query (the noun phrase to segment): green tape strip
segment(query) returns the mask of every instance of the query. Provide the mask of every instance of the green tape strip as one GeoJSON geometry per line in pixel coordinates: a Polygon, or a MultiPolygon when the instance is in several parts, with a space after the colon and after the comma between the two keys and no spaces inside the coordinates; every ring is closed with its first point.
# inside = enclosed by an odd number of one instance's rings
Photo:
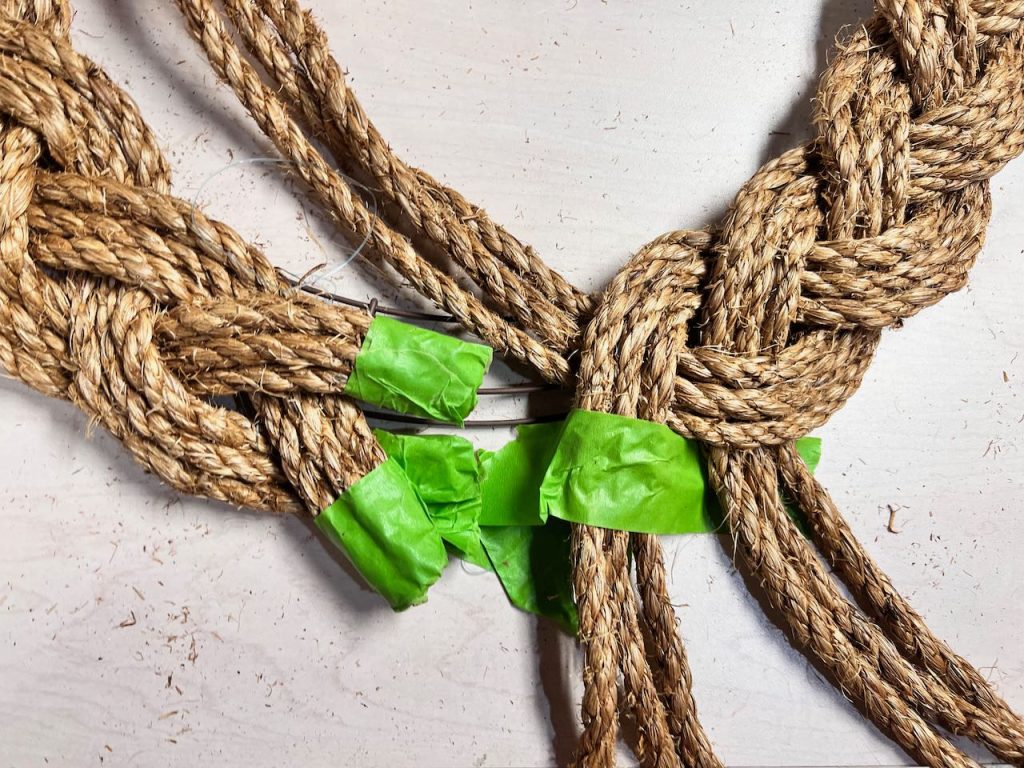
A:
{"type": "Polygon", "coordinates": [[[533,526],[542,525],[547,517],[541,513],[540,487],[559,442],[565,422],[558,422],[519,426],[516,438],[496,452],[479,451],[482,474],[482,508],[480,525],[510,525],[533,526]]]}
{"type": "Polygon", "coordinates": [[[460,557],[496,573],[510,602],[518,608],[553,620],[568,633],[576,635],[577,619],[570,578],[569,525],[553,518],[544,526],[539,517],[539,488],[548,462],[556,447],[562,423],[521,426],[518,437],[496,453],[485,451],[474,452],[472,444],[461,437],[442,435],[400,435],[376,429],[375,436],[391,460],[402,466],[440,535],[460,557]],[[490,525],[483,525],[482,510],[490,504],[496,505],[487,512],[490,525]]]}
{"type": "MultiPolygon", "coordinates": [[[[513,606],[551,619],[571,634],[576,634],[577,615],[572,596],[569,521],[625,530],[659,533],[700,533],[718,530],[723,517],[705,482],[703,461],[695,444],[659,425],[609,414],[574,411],[566,422],[521,426],[516,438],[497,452],[475,451],[470,441],[451,435],[399,435],[376,429],[375,434],[389,459],[356,484],[317,519],[317,525],[342,546],[367,580],[398,609],[421,602],[447,563],[443,541],[461,558],[495,572],[513,606]]],[[[813,472],[822,453],[819,437],[797,440],[797,450],[813,472]]],[[[790,513],[805,531],[805,524],[790,507],[790,513]]]]}
{"type": "Polygon", "coordinates": [[[340,547],[370,585],[384,596],[395,610],[401,610],[425,601],[428,588],[439,578],[447,562],[445,546],[414,487],[398,462],[389,458],[357,482],[315,518],[316,526],[340,547]]]}
{"type": "Polygon", "coordinates": [[[389,458],[401,466],[423,502],[427,513],[441,537],[463,558],[481,567],[490,569],[491,565],[480,540],[479,520],[481,509],[480,471],[473,444],[460,437],[445,435],[401,435],[374,429],[374,433],[389,458]]]}
{"type": "MultiPolygon", "coordinates": [[[[549,515],[572,522],[619,530],[658,534],[707,533],[720,529],[723,519],[719,506],[706,481],[704,461],[696,441],[683,438],[664,425],[612,414],[575,410],[570,413],[539,490],[541,518],[549,515]]],[[[797,441],[797,449],[813,472],[820,457],[820,438],[804,438],[797,441]]],[[[803,523],[791,508],[790,513],[799,524],[803,523]]]]}
{"type": "Polygon", "coordinates": [[[371,323],[346,385],[345,393],[354,398],[400,412],[460,425],[477,404],[476,393],[491,362],[492,352],[490,347],[465,341],[378,315],[371,323]]]}
{"type": "Polygon", "coordinates": [[[481,528],[482,541],[510,602],[520,609],[552,619],[569,634],[576,635],[578,630],[578,616],[572,593],[571,576],[570,525],[552,518],[544,526],[505,526],[481,528]]]}
{"type": "Polygon", "coordinates": [[[651,533],[677,533],[706,531],[708,518],[704,505],[705,489],[698,443],[682,438],[664,425],[607,413],[573,410],[568,417],[559,443],[540,488],[541,511],[567,521],[613,529],[651,533]]]}

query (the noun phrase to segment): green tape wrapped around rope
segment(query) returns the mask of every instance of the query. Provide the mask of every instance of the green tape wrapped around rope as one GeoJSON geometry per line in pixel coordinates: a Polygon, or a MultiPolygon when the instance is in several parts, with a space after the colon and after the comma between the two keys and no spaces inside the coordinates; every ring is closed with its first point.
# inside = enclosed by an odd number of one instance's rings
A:
{"type": "Polygon", "coordinates": [[[379,443],[389,457],[401,466],[423,502],[427,513],[441,537],[465,559],[481,567],[490,569],[490,562],[480,540],[479,520],[481,509],[480,471],[474,446],[464,438],[447,435],[401,435],[381,430],[373,430],[379,443]]]}
{"type": "Polygon", "coordinates": [[[428,588],[441,576],[448,559],[444,544],[415,488],[397,461],[390,458],[353,485],[314,519],[317,527],[341,548],[371,587],[381,593],[395,610],[401,610],[425,601],[428,588]]]}
{"type": "Polygon", "coordinates": [[[556,450],[540,487],[541,516],[552,515],[566,521],[613,529],[650,533],[682,533],[707,531],[704,499],[705,489],[699,445],[695,441],[685,440],[664,425],[607,413],[573,410],[567,419],[556,450]]]}
{"type": "MultiPolygon", "coordinates": [[[[706,481],[704,461],[697,442],[682,437],[664,425],[608,413],[574,410],[567,419],[540,487],[540,518],[551,516],[571,522],[618,530],[657,534],[705,533],[718,530],[722,523],[720,508],[706,481]]],[[[813,472],[820,457],[820,438],[804,438],[796,442],[798,449],[813,472]]]]}
{"type": "Polygon", "coordinates": [[[511,603],[522,610],[550,618],[572,635],[576,633],[577,615],[570,584],[569,526],[554,519],[544,526],[538,516],[538,492],[547,461],[556,446],[561,424],[521,426],[518,437],[496,453],[475,451],[471,443],[463,438],[446,435],[400,435],[376,429],[374,434],[389,457],[403,467],[441,537],[466,561],[495,572],[511,603]],[[487,526],[481,510],[489,504],[495,505],[487,516],[487,526]],[[517,515],[517,509],[532,510],[532,514],[517,515]]]}
{"type": "MultiPolygon", "coordinates": [[[[721,529],[722,519],[716,499],[707,489],[703,459],[695,441],[684,439],[662,425],[604,413],[573,411],[565,422],[520,426],[516,438],[496,452],[476,450],[467,439],[450,435],[401,435],[375,429],[375,434],[389,460],[358,482],[318,518],[316,524],[343,547],[364,577],[398,609],[424,601],[428,586],[437,580],[447,561],[444,543],[465,560],[496,573],[512,605],[551,619],[574,635],[578,621],[570,581],[570,522],[631,531],[663,534],[712,532],[721,529]]],[[[820,458],[821,440],[803,437],[796,447],[813,472],[820,458]]]]}
{"type": "Polygon", "coordinates": [[[378,315],[371,323],[344,390],[351,397],[399,412],[461,425],[476,406],[477,391],[491,362],[492,352],[490,347],[465,341],[378,315]]]}

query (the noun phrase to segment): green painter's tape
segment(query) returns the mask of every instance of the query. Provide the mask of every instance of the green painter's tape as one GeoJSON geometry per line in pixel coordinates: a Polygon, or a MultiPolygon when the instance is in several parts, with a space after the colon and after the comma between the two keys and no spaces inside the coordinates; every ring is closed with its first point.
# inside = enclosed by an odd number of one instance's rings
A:
{"type": "Polygon", "coordinates": [[[375,434],[386,454],[404,469],[442,538],[464,559],[496,573],[512,605],[550,619],[572,635],[576,633],[577,618],[570,581],[569,525],[553,518],[544,526],[539,518],[539,488],[548,462],[554,451],[561,428],[561,423],[521,426],[517,439],[495,453],[484,451],[474,452],[472,444],[461,437],[442,435],[399,435],[376,429],[375,434]],[[487,517],[492,524],[482,525],[482,505],[494,504],[487,517]]]}
{"type": "Polygon", "coordinates": [[[541,515],[540,486],[556,450],[565,422],[556,422],[519,426],[516,438],[496,452],[479,451],[482,474],[482,507],[480,525],[512,525],[535,526],[544,524],[547,515],[541,515]]]}
{"type": "Polygon", "coordinates": [[[481,533],[483,544],[509,600],[516,607],[551,619],[569,634],[577,635],[578,617],[571,586],[571,557],[570,526],[565,522],[552,518],[544,526],[513,526],[481,527],[481,533]]]}
{"type": "MultiPolygon", "coordinates": [[[[376,429],[375,434],[389,459],[355,485],[317,518],[317,525],[343,548],[364,576],[397,610],[423,601],[447,562],[444,543],[465,560],[495,572],[513,606],[551,619],[568,632],[576,634],[577,616],[571,589],[569,521],[622,530],[669,534],[711,532],[720,529],[722,518],[716,501],[706,486],[703,460],[695,444],[656,424],[608,414],[574,411],[566,422],[521,426],[517,438],[496,452],[476,451],[468,440],[450,435],[399,435],[376,429]]],[[[820,458],[821,439],[805,438],[797,441],[797,450],[813,472],[820,458]]],[[[798,525],[805,529],[805,523],[790,509],[798,525]]]]}
{"type": "Polygon", "coordinates": [[[481,567],[490,569],[490,563],[481,543],[478,521],[481,509],[481,496],[478,465],[473,444],[464,438],[446,435],[400,435],[381,430],[373,430],[379,443],[389,457],[401,466],[423,502],[427,513],[441,537],[463,558],[481,567]]]}
{"type": "Polygon", "coordinates": [[[345,388],[345,393],[354,398],[399,412],[461,425],[478,401],[476,393],[491,362],[492,350],[487,346],[468,342],[378,315],[371,323],[345,388]]]}
{"type": "MultiPolygon", "coordinates": [[[[575,410],[569,416],[539,490],[541,518],[549,515],[568,521],[611,529],[655,534],[712,533],[722,528],[722,516],[719,506],[705,479],[705,465],[697,441],[685,439],[663,425],[612,414],[575,410]]],[[[804,438],[797,441],[797,449],[813,472],[820,456],[820,438],[804,438]]],[[[803,523],[791,508],[790,512],[798,524],[803,523]]]]}
{"type": "Polygon", "coordinates": [[[428,588],[439,578],[447,562],[447,554],[441,537],[428,516],[423,503],[399,463],[389,458],[353,485],[315,519],[317,527],[341,548],[370,585],[384,596],[395,610],[399,610],[424,602],[428,588]]]}
{"type": "Polygon", "coordinates": [[[650,533],[675,533],[708,531],[702,461],[697,443],[683,438],[664,425],[607,413],[573,410],[568,417],[559,443],[540,488],[541,509],[550,515],[572,522],[619,530],[650,533]]]}

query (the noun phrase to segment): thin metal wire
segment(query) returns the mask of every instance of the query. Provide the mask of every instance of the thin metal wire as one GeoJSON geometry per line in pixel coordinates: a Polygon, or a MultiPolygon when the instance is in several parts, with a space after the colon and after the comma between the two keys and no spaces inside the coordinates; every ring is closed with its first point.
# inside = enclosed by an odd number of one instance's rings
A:
{"type": "MultiPolygon", "coordinates": [[[[454,316],[447,314],[429,313],[381,305],[376,298],[363,302],[337,294],[316,285],[320,280],[333,276],[346,267],[361,253],[368,243],[370,235],[368,233],[359,245],[341,264],[322,272],[328,265],[319,264],[300,277],[279,267],[275,268],[278,275],[292,287],[314,296],[336,303],[366,310],[373,316],[380,314],[416,321],[452,324],[459,322],[454,316]],[[317,278],[311,283],[306,281],[314,274],[317,278]]],[[[270,157],[256,157],[237,160],[217,169],[203,180],[194,194],[191,207],[192,222],[194,227],[200,195],[213,179],[228,170],[244,165],[276,165],[291,166],[300,164],[289,159],[270,157]]],[[[541,392],[561,390],[557,385],[525,382],[519,384],[478,388],[477,393],[482,396],[524,395],[541,392]]],[[[557,414],[549,416],[506,419],[469,420],[463,423],[467,427],[488,427],[513,426],[553,421],[564,418],[566,414],[557,414]]],[[[425,426],[451,426],[442,422],[418,417],[370,411],[363,411],[367,417],[399,423],[415,424],[425,426]]],[[[350,178],[346,177],[349,182],[368,193],[373,203],[373,215],[377,216],[377,202],[372,190],[350,178]]]]}
{"type": "MultiPolygon", "coordinates": [[[[277,268],[277,272],[289,285],[309,294],[333,302],[366,310],[373,314],[380,314],[425,322],[438,322],[453,323],[458,321],[452,316],[401,309],[383,305],[375,298],[365,302],[343,296],[303,282],[304,277],[298,277],[282,268],[277,268]]],[[[477,390],[478,394],[484,396],[522,395],[534,393],[560,391],[557,385],[542,383],[523,382],[518,384],[489,387],[483,387],[477,390]]],[[[511,424],[511,421],[503,420],[499,423],[503,425],[511,424]]],[[[523,423],[533,423],[531,420],[523,423]]]]}
{"type": "MultiPolygon", "coordinates": [[[[480,428],[503,427],[556,422],[564,419],[568,416],[568,412],[563,412],[534,417],[524,417],[509,419],[476,419],[466,420],[462,425],[467,428],[480,428]]],[[[366,418],[382,421],[423,426],[452,427],[450,423],[415,416],[363,409],[366,418]]]]}
{"type": "MultiPolygon", "coordinates": [[[[301,282],[300,278],[278,266],[277,271],[281,278],[291,286],[316,297],[352,307],[369,310],[373,302],[365,302],[345,297],[321,288],[301,282]]],[[[444,314],[428,313],[402,309],[378,304],[375,305],[375,313],[406,319],[428,322],[457,323],[457,319],[450,315],[444,314]]]]}
{"type": "Polygon", "coordinates": [[[560,391],[560,387],[556,385],[543,383],[535,384],[525,382],[520,384],[509,385],[490,387],[482,387],[477,390],[477,394],[482,395],[509,395],[526,394],[538,392],[560,391]]]}

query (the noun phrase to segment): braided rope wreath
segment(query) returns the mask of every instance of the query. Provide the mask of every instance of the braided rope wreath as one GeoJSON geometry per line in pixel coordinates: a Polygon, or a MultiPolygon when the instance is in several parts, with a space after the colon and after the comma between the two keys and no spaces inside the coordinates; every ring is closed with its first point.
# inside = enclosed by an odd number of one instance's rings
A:
{"type": "MultiPolygon", "coordinates": [[[[822,79],[816,103],[817,138],[768,163],[741,189],[726,219],[710,230],[669,232],[641,249],[598,298],[579,292],[479,208],[393,155],[346,85],[320,28],[293,0],[223,0],[224,16],[207,0],[177,0],[213,66],[347,234],[367,241],[366,257],[402,278],[506,357],[529,366],[546,381],[576,388],[576,406],[659,422],[703,444],[740,564],[760,586],[792,637],[862,711],[916,760],[932,766],[976,765],[938,730],[969,737],[1006,762],[1024,766],[1024,725],[973,667],[934,636],[868,555],[793,448],[793,441],[821,424],[858,388],[882,330],[962,287],[983,240],[990,211],[987,180],[1024,149],[1024,3],[983,0],[878,0],[876,15],[843,43],[822,79]],[[375,216],[341,173],[372,183],[384,200],[375,216]],[[809,520],[811,541],[802,537],[781,506],[783,493],[809,520]],[[333,165],[313,146],[312,135],[331,152],[333,165]]],[[[169,168],[132,101],[68,42],[68,0],[0,0],[0,365],[44,394],[69,399],[122,440],[139,461],[178,490],[267,511],[316,514],[385,459],[360,411],[341,391],[371,319],[368,313],[327,304],[291,290],[261,253],[169,193],[169,168]],[[209,404],[209,394],[235,394],[251,404],[251,416],[209,404]]],[[[636,752],[644,765],[720,765],[696,716],[689,672],[656,536],[573,526],[573,577],[585,657],[579,766],[612,766],[620,716],[637,723],[636,752]]]]}

